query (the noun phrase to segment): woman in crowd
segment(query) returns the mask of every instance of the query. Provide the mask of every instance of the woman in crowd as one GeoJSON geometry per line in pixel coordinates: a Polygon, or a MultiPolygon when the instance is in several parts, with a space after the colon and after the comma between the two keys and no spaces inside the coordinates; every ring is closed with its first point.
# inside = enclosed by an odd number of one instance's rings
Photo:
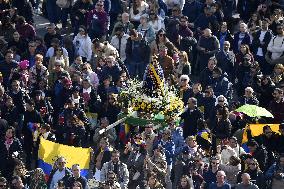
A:
{"type": "Polygon", "coordinates": [[[69,66],[69,59],[68,57],[64,55],[63,50],[61,47],[59,47],[55,49],[55,52],[53,56],[49,59],[48,70],[50,73],[55,67],[55,62],[60,62],[62,63],[62,67],[66,70],[68,70],[69,66]]]}
{"type": "Polygon", "coordinates": [[[96,72],[93,71],[90,64],[88,63],[84,63],[82,66],[82,75],[83,79],[88,79],[93,87],[96,88],[97,88],[99,84],[99,80],[97,75],[96,72]]]}
{"type": "Polygon", "coordinates": [[[7,178],[11,178],[12,174],[13,176],[14,164],[14,158],[19,157],[17,158],[21,158],[22,156],[23,151],[21,142],[20,141],[16,136],[16,132],[14,128],[9,126],[5,133],[5,136],[1,139],[0,146],[0,151],[2,155],[0,156],[0,160],[1,164],[0,165],[1,173],[7,178]]]}
{"type": "Polygon", "coordinates": [[[185,175],[184,174],[180,180],[180,182],[178,188],[179,189],[193,189],[193,185],[191,177],[190,179],[189,176],[185,175]]]}
{"type": "Polygon", "coordinates": [[[71,74],[77,71],[81,72],[82,71],[83,61],[81,56],[79,55],[77,56],[76,56],[74,61],[73,64],[70,65],[69,70],[71,76],[71,78],[73,74],[71,74]]]}
{"type": "Polygon", "coordinates": [[[248,173],[250,175],[251,179],[251,181],[259,187],[259,189],[264,189],[266,188],[266,184],[264,175],[262,171],[260,169],[259,164],[257,160],[253,158],[248,160],[248,164],[246,166],[247,168],[242,172],[238,175],[238,179],[240,182],[240,177],[242,173],[248,173]]]}
{"type": "Polygon", "coordinates": [[[245,44],[241,44],[240,46],[240,50],[236,55],[236,62],[235,69],[237,69],[239,65],[240,65],[244,62],[245,58],[245,57],[249,57],[249,60],[250,62],[254,62],[254,58],[250,50],[249,46],[245,44]]]}
{"type": "Polygon", "coordinates": [[[146,189],[164,189],[163,185],[160,183],[157,177],[158,177],[156,173],[154,172],[150,172],[149,175],[147,182],[147,186],[146,189]]]}
{"type": "Polygon", "coordinates": [[[176,50],[176,48],[173,44],[173,43],[169,41],[170,40],[166,37],[166,33],[165,30],[162,29],[158,31],[156,35],[156,39],[152,42],[150,46],[151,46],[151,54],[154,55],[158,54],[160,50],[160,49],[164,48],[166,46],[168,50],[168,55],[171,56],[173,55],[174,50],[176,50]]]}
{"type": "Polygon", "coordinates": [[[149,13],[149,25],[151,25],[154,30],[155,34],[156,33],[161,29],[165,29],[164,23],[162,19],[156,14],[158,13],[152,10],[149,13]]]}
{"type": "Polygon", "coordinates": [[[179,61],[176,71],[177,77],[180,77],[182,75],[188,75],[190,78],[191,72],[191,67],[190,62],[189,62],[187,53],[185,51],[181,51],[179,54],[179,61]]]}
{"type": "Polygon", "coordinates": [[[284,81],[284,65],[282,64],[276,64],[274,68],[273,72],[271,76],[272,80],[275,84],[277,87],[279,83],[284,81]]]}
{"type": "Polygon", "coordinates": [[[148,11],[148,13],[153,11],[153,13],[154,11],[161,20],[162,18],[162,22],[164,20],[166,15],[164,10],[161,8],[160,9],[159,2],[154,0],[150,0],[147,2],[149,6],[148,11]]]}
{"type": "Polygon", "coordinates": [[[83,61],[83,62],[90,61],[92,56],[92,43],[91,39],[88,35],[86,28],[84,26],[80,26],[79,31],[78,29],[79,33],[74,37],[73,42],[73,44],[75,48],[75,54],[81,56],[83,61]]]}

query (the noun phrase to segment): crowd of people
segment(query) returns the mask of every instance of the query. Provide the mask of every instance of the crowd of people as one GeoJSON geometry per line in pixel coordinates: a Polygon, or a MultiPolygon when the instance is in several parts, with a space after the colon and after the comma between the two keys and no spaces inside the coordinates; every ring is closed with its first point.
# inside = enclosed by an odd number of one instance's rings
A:
{"type": "Polygon", "coordinates": [[[117,0],[29,0],[0,0],[0,136],[0,188],[23,189],[61,189],[65,188],[80,189],[94,188],[129,189],[231,189],[284,189],[284,29],[284,0],[135,0],[131,1],[117,0]],[[135,78],[142,80],[146,68],[153,56],[157,57],[165,78],[163,82],[176,92],[187,108],[180,116],[180,122],[173,118],[167,120],[167,127],[157,130],[154,124],[148,124],[144,127],[130,124],[130,133],[121,135],[122,124],[108,130],[101,135],[100,131],[118,120],[122,111],[118,101],[121,89],[129,87],[129,80],[135,78]],[[40,137],[62,144],[78,147],[89,147],[93,149],[88,178],[80,174],[80,165],[75,164],[70,168],[66,167],[66,157],[60,157],[54,161],[53,170],[47,176],[37,163],[40,137]],[[248,129],[247,150],[241,147],[242,138],[240,134],[247,125],[252,123],[279,124],[279,131],[275,133],[269,125],[264,126],[262,135],[256,136],[248,129]],[[245,104],[257,105],[267,109],[273,114],[274,118],[252,118],[234,110],[245,104]],[[37,34],[37,28],[33,18],[33,14],[42,14],[50,21],[43,36],[37,34]],[[97,186],[91,186],[91,177],[97,181],[97,186]]]}

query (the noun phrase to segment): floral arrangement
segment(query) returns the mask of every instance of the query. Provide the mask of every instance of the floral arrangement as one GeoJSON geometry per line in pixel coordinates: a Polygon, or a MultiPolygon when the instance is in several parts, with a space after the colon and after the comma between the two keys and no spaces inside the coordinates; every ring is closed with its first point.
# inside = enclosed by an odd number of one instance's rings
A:
{"type": "Polygon", "coordinates": [[[184,105],[181,99],[176,96],[176,91],[170,90],[164,81],[163,71],[157,61],[152,61],[146,68],[143,81],[139,81],[138,79],[133,79],[128,82],[128,87],[121,89],[118,99],[120,107],[124,110],[129,113],[133,112],[137,112],[137,117],[145,119],[154,119],[156,115],[163,115],[165,120],[176,117],[176,115],[183,111],[184,105]]]}

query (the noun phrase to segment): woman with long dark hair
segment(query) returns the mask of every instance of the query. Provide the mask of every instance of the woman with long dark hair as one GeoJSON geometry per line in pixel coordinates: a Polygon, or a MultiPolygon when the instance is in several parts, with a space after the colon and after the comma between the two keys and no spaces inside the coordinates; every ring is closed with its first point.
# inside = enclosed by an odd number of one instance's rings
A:
{"type": "Polygon", "coordinates": [[[16,139],[15,129],[12,127],[10,127],[6,130],[5,135],[1,140],[0,143],[0,155],[1,153],[0,160],[0,169],[3,176],[9,180],[10,180],[13,174],[14,164],[14,158],[19,157],[17,158],[22,157],[23,149],[22,150],[22,145],[19,139],[17,137],[16,139]]]}
{"type": "Polygon", "coordinates": [[[175,51],[178,52],[178,51],[172,42],[166,37],[166,33],[164,29],[162,29],[158,31],[156,35],[156,39],[150,44],[151,50],[151,54],[154,55],[158,54],[161,48],[162,50],[165,47],[167,47],[169,56],[173,56],[173,55],[175,51]]]}

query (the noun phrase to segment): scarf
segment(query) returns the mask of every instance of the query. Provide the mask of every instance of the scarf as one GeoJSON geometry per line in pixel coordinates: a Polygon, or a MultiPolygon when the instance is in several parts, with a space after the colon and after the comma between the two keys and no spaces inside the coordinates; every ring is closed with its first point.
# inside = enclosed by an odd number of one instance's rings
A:
{"type": "Polygon", "coordinates": [[[9,138],[5,137],[5,145],[7,150],[9,151],[9,149],[11,145],[13,142],[13,138],[9,138]]]}

